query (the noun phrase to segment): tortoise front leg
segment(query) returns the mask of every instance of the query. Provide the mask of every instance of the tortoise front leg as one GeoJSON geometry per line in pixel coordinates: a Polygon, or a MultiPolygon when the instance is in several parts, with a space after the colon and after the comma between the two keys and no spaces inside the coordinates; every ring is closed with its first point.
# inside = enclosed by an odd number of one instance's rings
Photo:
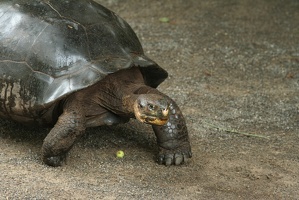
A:
{"type": "Polygon", "coordinates": [[[184,117],[182,113],[177,105],[173,100],[169,98],[170,104],[170,113],[169,120],[166,125],[161,126],[153,125],[153,129],[156,135],[159,148],[159,155],[158,160],[159,164],[171,165],[172,164],[178,165],[182,163],[188,161],[186,160],[192,156],[188,133],[184,117]]]}
{"type": "Polygon", "coordinates": [[[42,148],[42,156],[43,162],[48,165],[56,167],[61,165],[65,159],[67,153],[70,149],[77,138],[82,135],[85,131],[85,116],[82,108],[76,100],[71,100],[65,104],[63,113],[59,117],[57,122],[51,130],[45,139],[42,148]]]}

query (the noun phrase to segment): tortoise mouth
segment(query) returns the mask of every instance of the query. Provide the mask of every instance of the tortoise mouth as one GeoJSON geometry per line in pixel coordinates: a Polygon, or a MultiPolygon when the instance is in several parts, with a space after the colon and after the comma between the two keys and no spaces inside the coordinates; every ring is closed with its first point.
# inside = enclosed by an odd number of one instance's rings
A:
{"type": "Polygon", "coordinates": [[[168,118],[160,118],[155,116],[151,116],[139,114],[140,115],[136,115],[136,118],[140,121],[147,124],[158,125],[164,125],[168,122],[168,118]]]}

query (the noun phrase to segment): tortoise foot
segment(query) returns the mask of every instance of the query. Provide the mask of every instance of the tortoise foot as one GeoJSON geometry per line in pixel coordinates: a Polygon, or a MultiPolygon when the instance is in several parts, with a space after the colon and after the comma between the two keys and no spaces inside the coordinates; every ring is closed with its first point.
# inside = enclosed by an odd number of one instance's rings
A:
{"type": "Polygon", "coordinates": [[[179,165],[188,162],[189,158],[193,157],[192,156],[192,153],[190,148],[186,148],[188,149],[175,149],[177,150],[160,149],[160,151],[158,157],[158,162],[159,164],[163,164],[167,166],[174,165],[179,165]]]}
{"type": "Polygon", "coordinates": [[[43,162],[48,165],[53,167],[57,167],[62,165],[64,161],[66,156],[53,156],[49,157],[45,157],[43,158],[43,162]]]}

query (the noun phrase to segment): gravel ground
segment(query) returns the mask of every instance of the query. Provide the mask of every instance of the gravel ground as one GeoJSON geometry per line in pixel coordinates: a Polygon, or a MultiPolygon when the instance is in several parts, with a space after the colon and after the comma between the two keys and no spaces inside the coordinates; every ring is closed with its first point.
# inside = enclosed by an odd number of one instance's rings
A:
{"type": "Polygon", "coordinates": [[[299,156],[298,116],[299,99],[299,0],[214,0],[210,1],[192,0],[137,1],[131,0],[98,0],[105,6],[122,16],[135,30],[143,45],[146,54],[168,71],[171,76],[158,88],[176,100],[186,117],[192,145],[193,155],[192,159],[184,165],[167,167],[159,165],[155,162],[157,148],[154,135],[149,126],[140,124],[133,120],[125,125],[88,129],[87,133],[73,148],[68,155],[66,164],[57,168],[48,167],[43,164],[40,157],[40,150],[43,139],[50,129],[24,127],[18,124],[4,120],[0,120],[0,199],[231,199],[299,199],[299,172],[298,168],[299,156]],[[117,159],[114,154],[120,149],[126,153],[124,159],[117,159]],[[166,24],[158,20],[162,17],[170,18],[166,24]]]}

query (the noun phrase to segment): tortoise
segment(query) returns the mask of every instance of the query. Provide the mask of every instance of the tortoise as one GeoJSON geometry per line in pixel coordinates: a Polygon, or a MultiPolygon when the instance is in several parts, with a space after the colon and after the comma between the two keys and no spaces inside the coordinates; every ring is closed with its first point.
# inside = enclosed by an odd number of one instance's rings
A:
{"type": "Polygon", "coordinates": [[[0,117],[29,125],[52,126],[51,130],[44,139],[41,151],[42,161],[49,166],[60,166],[64,163],[67,153],[71,148],[76,140],[84,134],[87,127],[94,127],[128,122],[130,118],[135,118],[143,123],[151,124],[156,137],[159,150],[157,163],[167,165],[178,165],[187,161],[192,156],[188,132],[184,117],[178,105],[168,96],[157,90],[158,85],[167,78],[168,73],[155,62],[145,55],[140,42],[132,28],[121,18],[113,12],[92,0],[1,0],[0,5],[0,117]]]}

